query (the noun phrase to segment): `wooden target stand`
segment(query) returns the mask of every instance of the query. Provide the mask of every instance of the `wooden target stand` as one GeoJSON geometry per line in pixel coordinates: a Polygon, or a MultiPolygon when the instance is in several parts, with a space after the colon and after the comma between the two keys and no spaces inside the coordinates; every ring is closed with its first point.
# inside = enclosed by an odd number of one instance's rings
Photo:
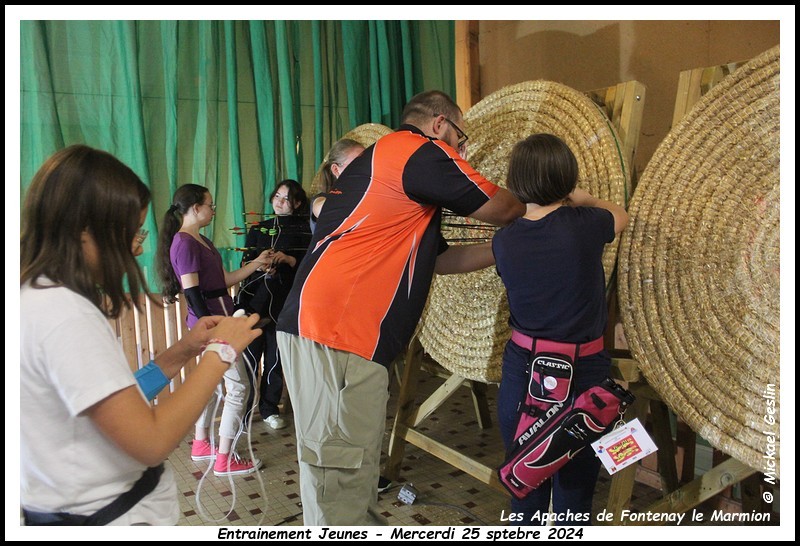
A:
{"type": "MultiPolygon", "coordinates": [[[[507,494],[497,477],[496,469],[485,465],[426,435],[420,429],[420,425],[463,385],[470,388],[479,426],[483,429],[491,426],[491,418],[486,396],[487,385],[447,371],[425,357],[423,348],[415,334],[404,356],[395,363],[395,371],[401,377],[397,412],[390,438],[388,458],[383,474],[394,481],[398,478],[404,455],[405,443],[409,443],[461,470],[493,488],[507,494]],[[418,406],[416,401],[419,375],[423,369],[444,378],[445,382],[431,395],[418,406]]],[[[620,151],[624,156],[630,170],[633,166],[633,159],[640,133],[645,91],[644,85],[636,81],[630,81],[586,93],[604,112],[613,125],[619,138],[620,151]]],[[[626,195],[629,199],[633,189],[633,176],[627,175],[626,180],[626,195]]],[[[624,380],[622,372],[618,372],[618,378],[624,380]]],[[[630,363],[623,368],[631,368],[630,363]]]]}
{"type": "MultiPolygon", "coordinates": [[[[655,513],[685,513],[730,488],[735,484],[742,482],[742,512],[770,512],[772,507],[763,501],[761,490],[763,483],[757,470],[732,457],[724,456],[714,461],[715,466],[698,478],[678,483],[675,463],[675,445],[671,435],[668,409],[659,396],[640,375],[636,362],[629,359],[614,359],[615,368],[622,375],[616,379],[630,381],[629,388],[638,398],[626,414],[627,419],[639,418],[643,423],[647,413],[647,406],[649,402],[655,443],[658,447],[658,465],[665,496],[648,507],[643,511],[655,513]]],[[[724,78],[746,62],[742,61],[724,65],[687,70],[680,73],[673,119],[674,127],[701,97],[724,78]]],[[[637,466],[633,465],[613,475],[607,509],[614,517],[608,524],[626,524],[620,521],[621,511],[629,506],[637,466]]],[[[693,475],[695,434],[692,430],[685,442],[691,444],[692,454],[684,460],[682,476],[693,475]]]]}
{"type": "MultiPolygon", "coordinates": [[[[742,482],[742,512],[770,512],[771,506],[763,502],[761,489],[764,484],[758,471],[738,460],[727,456],[715,457],[715,466],[702,475],[679,487],[671,462],[674,461],[674,444],[671,436],[659,438],[659,430],[670,430],[657,422],[669,418],[666,407],[652,388],[642,378],[631,384],[631,389],[637,397],[637,402],[628,410],[630,418],[639,417],[643,423],[644,405],[649,400],[658,454],[658,464],[665,496],[646,508],[647,512],[680,513],[687,512],[738,483],[742,482]]],[[[685,70],[680,73],[672,121],[674,127],[703,95],[724,78],[746,62],[742,61],[723,65],[685,70]]],[[[630,498],[637,467],[633,466],[620,471],[612,480],[607,509],[615,516],[612,524],[620,524],[619,513],[630,504],[630,498]]],[[[692,430],[689,439],[693,447],[697,437],[692,430]]],[[[636,368],[636,363],[631,361],[631,369],[636,368]]],[[[684,463],[684,476],[688,469],[684,463]]]]}

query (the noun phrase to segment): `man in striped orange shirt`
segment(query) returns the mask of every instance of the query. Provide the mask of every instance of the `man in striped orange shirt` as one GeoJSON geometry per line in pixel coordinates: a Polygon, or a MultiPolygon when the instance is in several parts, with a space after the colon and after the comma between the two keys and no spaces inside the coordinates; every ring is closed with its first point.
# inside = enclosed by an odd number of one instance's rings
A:
{"type": "Polygon", "coordinates": [[[449,96],[436,90],[415,95],[404,108],[401,128],[370,146],[344,170],[326,201],[313,238],[277,324],[279,348],[284,365],[286,383],[294,409],[305,525],[362,525],[386,522],[376,511],[380,453],[388,398],[388,366],[407,344],[422,313],[434,272],[441,274],[471,272],[494,264],[490,243],[448,246],[440,231],[442,208],[495,225],[504,225],[525,213],[525,207],[510,193],[486,180],[464,160],[467,136],[463,131],[463,114],[449,96]]]}

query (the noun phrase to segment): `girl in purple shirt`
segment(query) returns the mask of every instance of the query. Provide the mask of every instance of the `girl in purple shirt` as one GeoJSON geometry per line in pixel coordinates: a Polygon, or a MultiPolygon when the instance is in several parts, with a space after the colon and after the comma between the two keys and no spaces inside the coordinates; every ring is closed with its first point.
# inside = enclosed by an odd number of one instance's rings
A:
{"type": "MultiPolygon", "coordinates": [[[[232,299],[227,288],[241,281],[261,267],[268,267],[273,258],[267,250],[236,271],[226,272],[223,267],[221,256],[211,241],[200,233],[200,229],[210,224],[213,219],[216,207],[210,193],[205,187],[193,184],[186,184],[177,189],[170,206],[164,217],[159,240],[157,260],[163,295],[168,302],[174,302],[178,293],[182,291],[188,308],[187,325],[191,329],[200,317],[210,315],[231,315],[234,309],[232,299]]],[[[219,429],[220,438],[218,452],[209,440],[209,430],[219,391],[215,392],[196,424],[191,458],[196,461],[215,459],[214,474],[220,476],[255,473],[262,461],[241,459],[233,450],[234,440],[240,428],[249,386],[243,362],[241,358],[224,375],[226,393],[219,429]]]]}

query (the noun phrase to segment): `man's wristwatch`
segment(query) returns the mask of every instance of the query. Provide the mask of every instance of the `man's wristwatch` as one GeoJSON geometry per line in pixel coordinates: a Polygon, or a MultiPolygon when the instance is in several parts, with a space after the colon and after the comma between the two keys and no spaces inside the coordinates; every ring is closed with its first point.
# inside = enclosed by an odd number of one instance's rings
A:
{"type": "Polygon", "coordinates": [[[218,339],[211,339],[204,349],[201,356],[210,351],[216,352],[221,360],[231,366],[232,366],[238,357],[236,350],[226,341],[218,339]]]}

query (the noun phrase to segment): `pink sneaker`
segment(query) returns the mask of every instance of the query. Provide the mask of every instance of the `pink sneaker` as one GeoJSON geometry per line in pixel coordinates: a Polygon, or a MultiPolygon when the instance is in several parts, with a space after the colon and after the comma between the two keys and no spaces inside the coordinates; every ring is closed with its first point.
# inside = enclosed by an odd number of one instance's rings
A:
{"type": "Polygon", "coordinates": [[[214,467],[214,474],[217,476],[223,476],[247,474],[255,472],[261,466],[261,462],[257,457],[252,461],[240,458],[235,452],[232,454],[227,454],[218,453],[214,467]],[[230,455],[230,466],[228,459],[230,455]]]}
{"type": "Polygon", "coordinates": [[[211,443],[208,439],[202,440],[198,440],[194,439],[192,444],[191,459],[194,461],[199,461],[212,459],[216,458],[218,451],[217,447],[215,446],[212,453],[211,443]]]}

